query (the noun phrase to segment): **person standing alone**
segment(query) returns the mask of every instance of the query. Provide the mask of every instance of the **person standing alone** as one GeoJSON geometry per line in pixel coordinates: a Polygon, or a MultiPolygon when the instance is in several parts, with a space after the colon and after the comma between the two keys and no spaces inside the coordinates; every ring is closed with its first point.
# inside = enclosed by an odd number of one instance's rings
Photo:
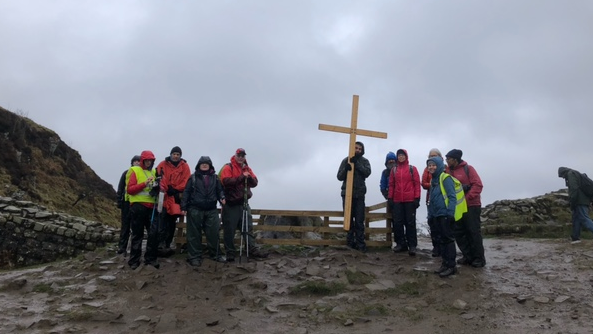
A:
{"type": "Polygon", "coordinates": [[[575,244],[580,242],[580,238],[581,228],[584,227],[593,233],[593,222],[589,216],[589,206],[592,200],[583,190],[583,185],[581,173],[575,170],[565,167],[559,167],[558,172],[558,177],[565,179],[566,185],[568,188],[569,202],[572,214],[572,226],[571,243],[575,244]]]}
{"type": "Polygon", "coordinates": [[[371,166],[369,160],[363,157],[364,153],[364,144],[361,142],[355,142],[355,153],[353,157],[347,157],[343,159],[339,167],[337,175],[337,179],[342,182],[341,193],[343,208],[345,208],[345,197],[346,193],[347,177],[352,177],[352,173],[347,173],[352,169],[351,162],[354,166],[354,174],[352,194],[350,230],[347,235],[347,245],[352,248],[366,253],[367,249],[365,238],[365,203],[366,185],[365,180],[371,175],[371,166]]]}

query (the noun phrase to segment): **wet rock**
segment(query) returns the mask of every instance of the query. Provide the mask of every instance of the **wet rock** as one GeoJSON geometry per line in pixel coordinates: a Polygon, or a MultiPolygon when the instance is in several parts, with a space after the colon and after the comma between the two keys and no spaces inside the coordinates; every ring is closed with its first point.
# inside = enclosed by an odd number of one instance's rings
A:
{"type": "Polygon", "coordinates": [[[266,305],[266,310],[271,313],[277,313],[280,311],[277,308],[270,305],[268,305],[267,307],[266,305]]]}
{"type": "Polygon", "coordinates": [[[107,282],[111,282],[115,280],[116,280],[116,276],[109,275],[106,275],[102,276],[97,277],[102,280],[107,282]]]}
{"type": "Polygon", "coordinates": [[[26,285],[27,281],[26,279],[16,279],[6,284],[8,285],[3,286],[1,290],[8,291],[20,290],[22,287],[26,285]]]}
{"type": "Polygon", "coordinates": [[[529,296],[523,295],[519,295],[521,296],[517,296],[516,299],[518,303],[523,304],[527,301],[528,297],[529,296]]]}
{"type": "Polygon", "coordinates": [[[458,299],[454,301],[452,305],[455,308],[461,310],[465,309],[467,307],[467,303],[464,301],[460,299],[458,299]]]}
{"type": "Polygon", "coordinates": [[[558,296],[554,301],[556,303],[561,303],[569,299],[571,297],[563,295],[562,296],[558,296]]]}
{"type": "Polygon", "coordinates": [[[319,266],[314,264],[308,264],[306,268],[306,274],[309,276],[319,276],[320,270],[321,270],[319,266]]]}
{"type": "Polygon", "coordinates": [[[214,326],[218,325],[219,323],[219,319],[210,319],[205,322],[207,326],[211,327],[214,326]]]}
{"type": "Polygon", "coordinates": [[[470,320],[474,318],[475,318],[475,314],[470,313],[466,313],[461,315],[461,318],[465,320],[470,320]]]}
{"type": "Polygon", "coordinates": [[[148,283],[146,281],[140,280],[138,281],[136,281],[136,286],[137,290],[140,290],[146,287],[148,283]]]}
{"type": "Polygon", "coordinates": [[[548,297],[542,296],[541,296],[534,297],[533,301],[540,303],[549,303],[550,299],[548,297]]]}
{"type": "Polygon", "coordinates": [[[354,324],[353,320],[352,319],[348,319],[342,324],[345,326],[353,326],[354,324]]]}
{"type": "Polygon", "coordinates": [[[158,322],[155,327],[155,332],[160,333],[170,333],[172,329],[173,331],[176,329],[177,325],[177,318],[175,314],[171,313],[165,313],[160,316],[160,317],[158,322]]]}
{"type": "Polygon", "coordinates": [[[134,318],[134,322],[150,322],[151,318],[145,315],[142,315],[140,316],[135,319],[134,318]]]}

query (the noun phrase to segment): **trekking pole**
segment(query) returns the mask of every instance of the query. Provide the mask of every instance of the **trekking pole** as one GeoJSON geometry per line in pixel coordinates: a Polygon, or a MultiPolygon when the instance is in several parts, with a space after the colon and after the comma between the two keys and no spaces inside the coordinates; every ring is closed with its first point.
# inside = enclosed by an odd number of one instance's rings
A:
{"type": "Polygon", "coordinates": [[[241,263],[242,252],[243,248],[243,242],[245,242],[246,248],[246,261],[248,261],[249,255],[248,229],[247,196],[247,177],[245,177],[244,190],[244,198],[242,218],[241,237],[240,252],[239,263],[241,263]]]}

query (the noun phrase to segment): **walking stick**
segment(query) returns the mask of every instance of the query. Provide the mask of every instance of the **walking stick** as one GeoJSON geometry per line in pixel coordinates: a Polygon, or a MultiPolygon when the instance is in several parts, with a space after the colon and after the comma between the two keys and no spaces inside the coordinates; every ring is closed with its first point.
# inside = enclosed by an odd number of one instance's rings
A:
{"type": "Polygon", "coordinates": [[[248,227],[248,223],[247,200],[247,177],[245,177],[244,190],[244,195],[243,212],[242,216],[241,237],[240,248],[239,263],[241,263],[243,246],[243,242],[245,241],[246,249],[246,261],[248,262],[249,254],[249,250],[248,227]]]}

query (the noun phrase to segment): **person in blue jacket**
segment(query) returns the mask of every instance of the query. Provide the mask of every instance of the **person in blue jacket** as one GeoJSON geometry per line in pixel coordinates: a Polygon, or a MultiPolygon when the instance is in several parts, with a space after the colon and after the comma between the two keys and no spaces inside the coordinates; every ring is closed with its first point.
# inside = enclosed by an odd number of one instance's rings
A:
{"type": "MultiPolygon", "coordinates": [[[[383,196],[386,200],[388,199],[388,195],[389,177],[391,170],[396,164],[397,158],[395,154],[395,153],[390,151],[386,156],[385,161],[385,167],[386,167],[383,171],[381,175],[380,184],[380,190],[383,196]]],[[[388,203],[390,202],[392,201],[388,201],[388,203]]]]}
{"type": "Polygon", "coordinates": [[[432,176],[429,194],[428,217],[430,226],[436,227],[435,238],[440,242],[440,246],[442,261],[441,267],[434,272],[441,277],[446,277],[457,273],[456,264],[456,250],[454,234],[453,232],[455,220],[454,216],[455,212],[456,196],[454,182],[450,176],[443,179],[443,187],[446,193],[448,200],[448,205],[445,205],[445,198],[440,185],[440,175],[444,173],[445,167],[442,157],[432,157],[427,160],[427,167],[432,176]]]}

